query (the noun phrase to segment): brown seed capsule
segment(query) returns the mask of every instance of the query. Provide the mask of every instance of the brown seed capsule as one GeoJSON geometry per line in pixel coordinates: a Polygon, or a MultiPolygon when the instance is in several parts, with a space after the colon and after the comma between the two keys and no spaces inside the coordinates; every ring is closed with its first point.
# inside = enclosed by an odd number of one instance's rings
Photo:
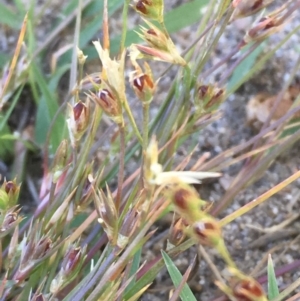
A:
{"type": "Polygon", "coordinates": [[[261,10],[274,1],[272,0],[233,0],[232,3],[233,8],[235,8],[235,10],[233,15],[233,19],[249,16],[254,14],[261,10]]]}
{"type": "Polygon", "coordinates": [[[51,249],[52,242],[50,238],[45,237],[45,238],[40,239],[40,240],[37,244],[33,251],[32,258],[35,259],[39,259],[45,256],[47,252],[51,249]]]}
{"type": "Polygon", "coordinates": [[[131,85],[134,90],[134,91],[137,96],[142,102],[147,103],[151,102],[156,88],[156,83],[153,82],[153,79],[151,70],[148,64],[144,62],[144,72],[142,69],[137,63],[133,61],[133,63],[135,67],[135,71],[130,74],[130,81],[131,85]]]}
{"type": "Polygon", "coordinates": [[[13,213],[7,213],[5,216],[2,226],[0,230],[2,232],[6,231],[10,226],[12,226],[13,223],[17,221],[18,217],[18,214],[15,212],[11,212],[13,213]]]}
{"type": "Polygon", "coordinates": [[[182,210],[186,210],[188,207],[189,197],[192,197],[188,190],[182,189],[180,189],[176,191],[173,197],[174,204],[182,210]]]}
{"type": "Polygon", "coordinates": [[[65,274],[66,275],[70,274],[73,270],[74,271],[80,262],[80,260],[82,256],[82,252],[80,247],[76,247],[78,248],[71,248],[67,253],[64,259],[63,266],[63,267],[65,274]]]}
{"type": "Polygon", "coordinates": [[[16,192],[17,188],[17,187],[16,183],[12,181],[7,181],[9,182],[6,182],[5,186],[5,190],[7,194],[16,192]]]}
{"type": "Polygon", "coordinates": [[[145,4],[143,3],[145,2],[141,0],[139,1],[138,2],[135,7],[137,11],[138,11],[145,15],[147,14],[147,10],[145,4]]]}
{"type": "Polygon", "coordinates": [[[107,89],[101,89],[103,90],[99,90],[96,96],[97,97],[93,97],[103,110],[105,113],[111,117],[115,117],[120,115],[121,109],[119,106],[118,101],[111,91],[110,91],[107,89]]]}
{"type": "Polygon", "coordinates": [[[209,86],[205,85],[201,85],[198,89],[199,98],[201,99],[206,97],[207,95],[207,91],[208,93],[209,86]]]}
{"type": "Polygon", "coordinates": [[[258,282],[253,279],[245,279],[238,282],[233,289],[233,293],[235,297],[239,300],[252,301],[254,301],[261,300],[257,298],[264,298],[265,295],[263,290],[261,286],[258,282]]]}
{"type": "Polygon", "coordinates": [[[185,238],[186,236],[184,230],[185,229],[187,225],[185,223],[182,218],[179,218],[172,226],[170,230],[169,237],[169,241],[172,245],[176,246],[180,244],[185,238]]]}
{"type": "Polygon", "coordinates": [[[77,102],[73,108],[74,116],[76,122],[80,117],[85,108],[84,104],[82,102],[78,102],[78,104],[77,102]]]}
{"type": "Polygon", "coordinates": [[[221,229],[217,221],[212,218],[208,216],[207,216],[202,220],[194,223],[191,228],[192,228],[192,234],[200,243],[205,244],[211,246],[217,246],[222,239],[222,236],[221,229]]]}

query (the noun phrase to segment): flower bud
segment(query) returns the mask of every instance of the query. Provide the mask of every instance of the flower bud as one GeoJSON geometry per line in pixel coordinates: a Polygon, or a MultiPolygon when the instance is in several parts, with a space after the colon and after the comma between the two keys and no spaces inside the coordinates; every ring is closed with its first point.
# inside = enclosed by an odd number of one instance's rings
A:
{"type": "Polygon", "coordinates": [[[264,292],[260,284],[252,278],[249,277],[248,279],[244,279],[239,281],[234,287],[233,290],[233,294],[238,300],[257,301],[265,301],[267,300],[264,292]]]}
{"type": "Polygon", "coordinates": [[[193,235],[201,244],[205,244],[210,246],[215,247],[219,244],[219,242],[223,240],[222,236],[221,229],[218,222],[212,218],[208,216],[206,216],[199,221],[192,224],[191,229],[193,235]]]}
{"type": "Polygon", "coordinates": [[[15,205],[17,203],[19,195],[20,189],[20,185],[17,185],[16,180],[12,180],[14,181],[5,181],[2,185],[0,189],[0,209],[4,210],[15,205]]]}
{"type": "Polygon", "coordinates": [[[139,67],[137,63],[134,63],[136,70],[130,74],[130,81],[131,85],[133,88],[135,93],[140,100],[146,103],[150,103],[152,100],[154,92],[156,87],[156,83],[153,82],[153,79],[151,70],[148,64],[145,61],[144,66],[145,71],[144,73],[140,67],[139,67]]]}
{"type": "Polygon", "coordinates": [[[188,224],[181,218],[178,219],[178,220],[173,223],[170,229],[169,236],[169,241],[173,246],[177,246],[183,242],[186,237],[185,230],[186,226],[188,226],[188,224]]]}
{"type": "Polygon", "coordinates": [[[274,1],[272,0],[233,0],[232,3],[233,8],[235,9],[233,15],[232,19],[235,19],[252,15],[256,13],[264,8],[272,2],[274,1]]]}
{"type": "Polygon", "coordinates": [[[85,62],[88,56],[85,56],[82,51],[83,50],[80,50],[77,46],[77,55],[78,61],[80,65],[84,65],[85,62]]]}
{"type": "Polygon", "coordinates": [[[86,247],[82,249],[78,247],[71,246],[64,257],[61,268],[65,277],[70,277],[68,276],[74,275],[74,273],[79,271],[79,270],[82,265],[86,248],[86,247]]]}
{"type": "Polygon", "coordinates": [[[200,85],[196,91],[195,100],[195,104],[197,108],[197,110],[202,111],[209,112],[213,111],[223,102],[225,93],[225,90],[214,86],[212,85],[200,85]]]}
{"type": "Polygon", "coordinates": [[[18,217],[18,216],[20,209],[16,210],[16,207],[14,207],[10,209],[5,214],[2,224],[0,228],[0,237],[2,237],[9,233],[12,229],[14,229],[17,224],[23,219],[18,217]]]}
{"type": "Polygon", "coordinates": [[[288,20],[287,18],[282,11],[278,11],[273,13],[268,16],[264,17],[258,21],[258,23],[253,26],[250,30],[248,30],[243,40],[245,45],[252,42],[262,41],[266,39],[271,35],[281,30],[284,25],[288,20]]]}
{"type": "Polygon", "coordinates": [[[95,206],[99,217],[98,221],[102,226],[107,235],[109,240],[114,247],[117,243],[118,237],[118,217],[117,212],[113,198],[111,193],[108,187],[107,188],[107,197],[102,190],[97,195],[95,192],[94,198],[95,206]]]}
{"type": "Polygon", "coordinates": [[[149,27],[149,29],[141,27],[141,33],[137,33],[143,40],[147,42],[148,46],[140,45],[136,44],[132,44],[130,48],[130,54],[131,60],[135,61],[137,59],[144,58],[148,58],[156,60],[168,62],[173,64],[186,65],[185,61],[179,54],[175,46],[169,36],[168,36],[151,23],[146,20],[144,20],[149,27]]]}
{"type": "Polygon", "coordinates": [[[164,4],[163,0],[138,0],[136,4],[131,6],[138,12],[138,13],[145,17],[149,19],[155,20],[159,22],[163,22],[163,14],[164,4]]]}
{"type": "Polygon", "coordinates": [[[35,228],[29,231],[29,236],[25,236],[20,244],[19,248],[21,251],[21,255],[19,268],[14,275],[14,280],[19,281],[26,279],[34,268],[37,262],[41,262],[45,256],[47,256],[52,249],[52,242],[50,238],[45,236],[39,239],[39,233],[37,233],[37,229],[39,225],[35,225],[35,228]]]}
{"type": "Polygon", "coordinates": [[[199,196],[197,192],[193,188],[186,184],[181,183],[170,189],[170,197],[173,204],[177,213],[191,224],[199,220],[204,215],[203,209],[206,205],[206,201],[202,200],[199,196]]]}
{"type": "Polygon", "coordinates": [[[101,89],[103,90],[99,90],[97,94],[98,98],[97,97],[97,102],[101,107],[107,115],[112,116],[112,117],[120,115],[120,108],[118,105],[116,97],[112,94],[112,92],[107,89],[101,89]]]}
{"type": "Polygon", "coordinates": [[[73,106],[69,105],[69,117],[67,121],[69,130],[70,138],[73,146],[75,145],[77,141],[79,141],[85,132],[89,124],[89,113],[90,115],[89,103],[85,104],[81,101],[80,101],[73,106]]]}
{"type": "Polygon", "coordinates": [[[234,267],[228,267],[225,271],[229,272],[229,275],[224,275],[229,285],[220,282],[216,282],[216,284],[230,299],[248,301],[266,301],[268,300],[260,284],[256,280],[249,276],[245,275],[236,268],[234,267]]]}
{"type": "Polygon", "coordinates": [[[32,257],[33,260],[39,259],[45,256],[47,253],[52,247],[52,242],[50,238],[46,237],[40,239],[33,250],[32,257]]]}
{"type": "Polygon", "coordinates": [[[81,268],[85,258],[86,248],[86,246],[82,249],[73,245],[71,245],[68,249],[65,255],[59,272],[56,277],[52,280],[50,288],[50,292],[54,294],[61,290],[69,284],[77,275],[81,268]]]}

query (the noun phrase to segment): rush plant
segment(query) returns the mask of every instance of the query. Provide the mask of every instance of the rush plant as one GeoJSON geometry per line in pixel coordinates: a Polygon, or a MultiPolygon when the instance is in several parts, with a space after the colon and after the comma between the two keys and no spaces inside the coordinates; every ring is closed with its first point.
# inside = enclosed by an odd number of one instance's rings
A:
{"type": "MultiPolygon", "coordinates": [[[[197,300],[187,285],[194,262],[182,276],[171,259],[196,244],[205,254],[205,248],[214,249],[227,268],[223,271],[213,269],[216,285],[225,295],[215,300],[256,301],[283,300],[300,282],[292,284],[281,294],[278,290],[273,265],[269,261],[269,292],[265,292],[261,282],[239,270],[226,246],[222,233],[222,228],[275,194],[300,177],[299,170],[284,181],[229,215],[219,218],[240,191],[261,177],[263,173],[280,154],[300,139],[300,130],[296,129],[291,135],[282,135],[286,125],[300,108],[296,105],[275,123],[266,122],[260,132],[251,139],[211,158],[206,154],[197,159],[191,170],[185,170],[193,155],[193,150],[182,161],[175,157],[178,148],[186,143],[188,137],[200,131],[207,125],[220,118],[219,107],[240,86],[263,67],[277,50],[300,30],[298,25],[281,41],[258,55],[270,36],[281,30],[300,6],[300,1],[287,1],[275,10],[268,9],[272,1],[220,0],[207,1],[193,43],[182,54],[178,51],[169,33],[165,18],[163,0],[125,0],[123,8],[123,29],[117,53],[112,53],[109,26],[108,0],[103,5],[103,39],[92,42],[98,57],[99,71],[90,74],[85,71],[88,57],[78,43],[82,4],[78,2],[77,16],[69,90],[59,108],[52,114],[43,148],[43,172],[37,206],[32,216],[25,217],[18,202],[21,184],[17,173],[15,179],[4,179],[0,191],[0,259],[1,275],[0,300],[63,300],[67,301],[118,300],[131,301],[140,300],[163,267],[167,267],[175,287],[168,300],[197,300]],[[226,29],[235,19],[260,14],[230,55],[209,67],[210,57],[226,29]],[[217,205],[201,198],[194,185],[209,177],[216,181],[222,174],[223,169],[238,162],[245,162],[231,186],[217,205]],[[167,246],[154,261],[147,262],[141,255],[146,245],[156,235],[155,224],[169,212],[174,212],[174,218],[170,228],[167,246]],[[176,67],[176,76],[156,116],[151,120],[149,114],[154,99],[160,91],[160,80],[154,71],[156,60],[176,67]],[[130,6],[140,17],[141,25],[137,31],[138,42],[127,44],[127,21],[130,6]],[[204,74],[211,74],[225,64],[231,65],[217,82],[208,82],[204,74]],[[133,109],[137,106],[142,110],[142,122],[133,109]],[[129,79],[124,75],[129,62],[131,67],[129,79]],[[137,168],[131,171],[128,167],[133,160],[137,168]],[[104,134],[99,131],[104,123],[108,124],[104,134]],[[128,84],[132,88],[135,98],[128,93],[128,84]],[[237,57],[234,63],[229,64],[232,57],[237,57]],[[243,73],[236,76],[242,65],[243,73]]],[[[3,70],[0,86],[0,139],[4,141],[17,139],[5,127],[14,101],[21,101],[19,88],[28,82],[24,74],[27,68],[38,73],[34,55],[24,61],[20,55],[26,34],[30,29],[26,14],[15,52],[8,69],[3,70]]],[[[30,77],[31,86],[40,86],[41,98],[45,99],[54,92],[39,78],[30,77]]],[[[283,89],[287,89],[295,74],[291,72],[289,81],[283,89]]],[[[192,1],[195,6],[199,9],[201,1],[192,1]]]]}

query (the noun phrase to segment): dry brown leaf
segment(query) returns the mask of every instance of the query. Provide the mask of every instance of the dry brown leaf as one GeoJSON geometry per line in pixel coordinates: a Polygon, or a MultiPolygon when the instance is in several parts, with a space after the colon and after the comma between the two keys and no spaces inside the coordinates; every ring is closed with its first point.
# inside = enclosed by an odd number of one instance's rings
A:
{"type": "MultiPolygon", "coordinates": [[[[261,126],[267,119],[273,107],[273,106],[277,99],[278,95],[272,95],[264,93],[259,93],[250,99],[246,107],[247,123],[258,130],[261,126]]],[[[274,113],[272,118],[271,123],[277,120],[286,114],[293,104],[295,99],[296,99],[300,92],[300,88],[297,86],[290,86],[284,94],[283,98],[278,105],[274,113]]],[[[295,118],[300,118],[300,113],[295,114],[295,118]]]]}

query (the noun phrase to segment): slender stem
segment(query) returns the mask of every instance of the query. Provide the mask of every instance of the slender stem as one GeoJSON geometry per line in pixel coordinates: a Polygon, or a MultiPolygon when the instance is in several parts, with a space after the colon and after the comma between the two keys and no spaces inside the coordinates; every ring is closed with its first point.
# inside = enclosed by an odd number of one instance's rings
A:
{"type": "Polygon", "coordinates": [[[122,32],[120,44],[120,52],[118,53],[122,54],[123,50],[124,50],[126,38],[127,30],[128,11],[130,1],[131,0],[125,0],[124,7],[123,5],[122,20],[122,32]]]}
{"type": "Polygon", "coordinates": [[[140,183],[142,188],[144,187],[144,158],[147,148],[148,144],[149,132],[149,112],[150,102],[143,102],[143,137],[142,154],[141,173],[140,183]]]}
{"type": "MultiPolygon", "coordinates": [[[[82,2],[81,0],[78,0],[77,6],[78,8],[76,19],[74,37],[73,43],[72,58],[71,66],[70,70],[69,87],[69,94],[71,94],[71,92],[74,88],[76,84],[77,73],[78,61],[77,51],[77,47],[79,47],[79,39],[81,22],[82,2]]],[[[75,102],[74,97],[71,97],[71,103],[73,106],[75,102]]]]}
{"type": "Polygon", "coordinates": [[[119,213],[120,205],[121,207],[122,191],[124,178],[124,174],[125,146],[125,132],[124,123],[123,123],[119,125],[120,137],[120,151],[119,168],[118,183],[118,187],[116,199],[116,208],[119,213]]]}
{"type": "Polygon", "coordinates": [[[148,145],[148,141],[149,129],[148,130],[149,124],[149,110],[150,104],[148,101],[147,103],[143,103],[143,153],[145,153],[148,145]]]}
{"type": "Polygon", "coordinates": [[[139,131],[136,124],[130,108],[126,99],[123,104],[124,106],[124,108],[127,114],[128,114],[129,120],[138,139],[141,145],[142,145],[143,141],[141,140],[143,140],[139,131]]]}
{"type": "Polygon", "coordinates": [[[259,42],[256,42],[231,66],[225,73],[220,80],[218,84],[220,87],[224,85],[228,80],[228,79],[231,75],[236,69],[238,65],[250,55],[260,44],[259,42]]]}
{"type": "Polygon", "coordinates": [[[6,79],[0,95],[0,111],[1,111],[3,104],[3,98],[5,94],[10,82],[17,64],[18,59],[21,51],[22,44],[24,40],[26,29],[28,16],[26,13],[21,29],[20,34],[18,39],[16,48],[12,59],[6,79]]]}
{"type": "Polygon", "coordinates": [[[85,300],[84,299],[84,297],[89,290],[92,289],[95,284],[98,283],[98,282],[101,277],[107,270],[107,269],[111,267],[114,260],[115,260],[115,256],[116,256],[114,252],[111,252],[106,259],[105,262],[102,263],[101,266],[95,274],[93,278],[90,282],[88,282],[86,286],[82,287],[82,288],[78,293],[77,295],[73,296],[72,300],[77,301],[85,300]]]}
{"type": "Polygon", "coordinates": [[[223,226],[229,223],[239,217],[243,215],[258,205],[262,203],[273,195],[280,191],[285,187],[300,177],[300,171],[297,171],[297,172],[274,187],[259,197],[255,199],[249,203],[240,208],[231,214],[230,214],[224,218],[220,221],[221,226],[223,226]]]}
{"type": "Polygon", "coordinates": [[[272,300],[276,301],[280,301],[284,299],[293,291],[300,286],[300,278],[297,279],[297,280],[290,285],[283,291],[281,292],[279,296],[272,300]]]}
{"type": "Polygon", "coordinates": [[[103,49],[104,49],[109,51],[110,47],[109,31],[108,20],[108,5],[107,0],[104,0],[103,18],[103,49]]]}

